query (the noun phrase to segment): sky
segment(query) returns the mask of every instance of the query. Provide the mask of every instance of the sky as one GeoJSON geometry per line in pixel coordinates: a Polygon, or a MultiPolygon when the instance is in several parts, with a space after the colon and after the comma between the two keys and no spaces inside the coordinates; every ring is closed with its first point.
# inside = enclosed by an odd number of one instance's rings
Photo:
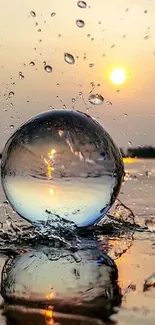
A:
{"type": "Polygon", "coordinates": [[[155,0],[88,0],[86,8],[79,8],[76,0],[48,0],[44,1],[38,0],[25,1],[13,0],[1,0],[0,21],[0,149],[2,150],[9,136],[24,122],[31,117],[39,113],[53,109],[76,109],[89,114],[98,120],[113,138],[117,145],[125,148],[140,145],[155,145],[155,40],[155,0]],[[127,79],[122,85],[114,85],[110,79],[110,72],[116,67],[122,67],[126,71],[127,79]],[[94,105],[89,102],[90,93],[104,96],[104,102],[100,105],[94,105]],[[63,59],[66,52],[72,54],[75,60],[75,64],[69,64],[63,59]],[[45,72],[45,62],[53,68],[51,73],[45,72]],[[84,26],[80,28],[75,22],[79,19],[84,21],[84,26]],[[35,12],[35,18],[30,14],[31,10],[35,12]],[[20,71],[25,78],[19,77],[20,71]],[[29,65],[32,60],[36,65],[29,65]]]}

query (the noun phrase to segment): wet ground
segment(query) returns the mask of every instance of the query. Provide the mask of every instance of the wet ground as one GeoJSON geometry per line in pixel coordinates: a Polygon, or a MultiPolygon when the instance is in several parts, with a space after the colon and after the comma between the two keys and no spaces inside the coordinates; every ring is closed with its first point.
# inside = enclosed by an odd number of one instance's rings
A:
{"type": "MultiPolygon", "coordinates": [[[[155,274],[155,237],[153,232],[154,228],[154,216],[155,206],[154,202],[155,192],[155,160],[146,161],[142,160],[140,161],[133,161],[125,164],[126,171],[127,171],[125,184],[122,187],[120,195],[121,201],[134,212],[136,222],[146,229],[142,232],[138,231],[134,232],[132,244],[120,257],[115,260],[118,268],[118,284],[121,290],[122,300],[120,306],[114,309],[118,312],[109,318],[114,321],[119,325],[145,324],[150,325],[154,325],[155,313],[155,293],[153,272],[155,274]]],[[[52,319],[50,311],[45,323],[43,313],[40,319],[35,316],[35,320],[32,323],[32,315],[34,320],[34,313],[29,315],[25,310],[24,312],[27,317],[19,318],[17,324],[36,324],[36,320],[40,324],[55,324],[52,319]]],[[[63,321],[60,317],[57,317],[57,324],[59,319],[61,319],[60,324],[100,324],[100,322],[86,318],[67,320],[64,315],[63,321]]],[[[5,259],[1,255],[0,262],[1,269],[2,269],[5,259]]],[[[1,325],[5,324],[5,317],[1,315],[0,320],[1,325]]],[[[1,208],[1,220],[5,219],[3,208],[1,208]]],[[[8,324],[15,324],[15,322],[10,323],[8,319],[8,324]]]]}

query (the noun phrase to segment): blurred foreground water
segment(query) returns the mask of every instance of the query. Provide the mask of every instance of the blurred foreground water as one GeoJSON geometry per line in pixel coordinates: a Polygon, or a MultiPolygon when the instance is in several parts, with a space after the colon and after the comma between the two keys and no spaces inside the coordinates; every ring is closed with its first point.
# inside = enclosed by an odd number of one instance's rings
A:
{"type": "MultiPolygon", "coordinates": [[[[126,175],[124,184],[119,197],[125,206],[119,205],[119,200],[114,208],[115,214],[111,209],[111,214],[115,216],[115,222],[111,219],[106,222],[104,227],[99,229],[96,237],[99,247],[87,237],[87,243],[84,250],[80,242],[78,252],[64,249],[59,254],[59,247],[45,249],[41,246],[36,250],[34,246],[35,241],[32,240],[31,248],[27,248],[27,243],[22,247],[16,239],[16,233],[19,238],[24,238],[23,232],[20,235],[20,229],[16,228],[16,224],[12,223],[7,214],[15,221],[16,215],[8,208],[1,190],[1,205],[0,209],[2,226],[1,227],[1,248],[5,242],[4,252],[8,254],[8,259],[1,253],[1,270],[5,262],[2,277],[3,282],[2,293],[6,298],[5,303],[2,307],[2,311],[5,316],[1,316],[0,324],[66,324],[105,324],[111,313],[118,312],[113,316],[118,325],[129,324],[148,324],[145,317],[149,315],[149,324],[153,324],[153,309],[150,314],[147,306],[148,292],[144,293],[140,288],[140,294],[137,288],[138,276],[140,280],[142,276],[141,262],[145,265],[143,255],[147,246],[146,255],[152,255],[148,270],[142,266],[146,273],[146,278],[154,272],[153,265],[154,255],[150,252],[155,236],[151,233],[154,229],[154,202],[155,188],[154,184],[155,176],[155,160],[131,160],[125,163],[126,175]],[[128,297],[132,296],[133,303],[136,293],[139,301],[135,304],[143,306],[136,310],[128,297]],[[134,232],[134,222],[138,225],[142,232],[134,232]],[[133,223],[132,215],[126,207],[130,207],[136,217],[133,223]],[[130,248],[132,244],[134,254],[130,256],[130,248]],[[64,277],[70,269],[70,278],[64,277]],[[56,296],[51,295],[53,285],[56,296]],[[14,246],[10,245],[9,238],[12,238],[14,246]],[[53,311],[52,300],[57,307],[53,311]],[[130,277],[135,277],[135,283],[131,281],[130,277]],[[25,254],[20,256],[20,250],[25,254]],[[135,244],[138,248],[134,250],[135,244]],[[9,234],[7,238],[6,232],[9,234]]],[[[150,307],[154,298],[154,291],[148,298],[150,307]]]]}

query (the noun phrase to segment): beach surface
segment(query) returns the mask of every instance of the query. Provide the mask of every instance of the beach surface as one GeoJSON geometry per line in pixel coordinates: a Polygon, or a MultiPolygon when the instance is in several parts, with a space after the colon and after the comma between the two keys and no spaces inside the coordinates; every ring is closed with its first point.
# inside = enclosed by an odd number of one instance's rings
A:
{"type": "MultiPolygon", "coordinates": [[[[118,281],[122,294],[122,304],[118,309],[116,314],[111,316],[111,319],[115,321],[119,325],[147,325],[154,325],[155,321],[155,287],[152,286],[145,291],[144,290],[144,283],[155,271],[155,233],[148,231],[142,232],[137,231],[134,233],[132,245],[121,257],[116,260],[116,263],[118,267],[118,281]]],[[[134,160],[129,162],[125,161],[125,168],[127,172],[126,180],[123,186],[122,186],[119,199],[134,212],[136,222],[143,226],[145,225],[145,221],[154,217],[155,207],[154,199],[155,195],[155,160],[134,160]]],[[[0,269],[2,270],[5,259],[2,255],[0,258],[0,269]]],[[[1,220],[5,219],[3,206],[0,207],[1,220]]],[[[0,325],[4,325],[5,321],[4,317],[0,315],[0,325]]],[[[1,191],[1,204],[5,197],[1,191]]],[[[150,229],[153,230],[153,225],[150,229]]]]}

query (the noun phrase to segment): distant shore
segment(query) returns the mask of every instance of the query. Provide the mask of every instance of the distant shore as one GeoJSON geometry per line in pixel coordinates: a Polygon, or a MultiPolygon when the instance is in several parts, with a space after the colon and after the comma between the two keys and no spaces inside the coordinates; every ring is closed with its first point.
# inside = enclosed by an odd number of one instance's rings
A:
{"type": "MultiPolygon", "coordinates": [[[[123,148],[120,148],[121,153],[123,158],[134,158],[151,159],[155,159],[155,147],[151,146],[143,146],[145,147],[140,146],[138,147],[127,148],[125,151],[123,148]]],[[[2,157],[2,153],[0,153],[0,160],[2,157]]]]}

